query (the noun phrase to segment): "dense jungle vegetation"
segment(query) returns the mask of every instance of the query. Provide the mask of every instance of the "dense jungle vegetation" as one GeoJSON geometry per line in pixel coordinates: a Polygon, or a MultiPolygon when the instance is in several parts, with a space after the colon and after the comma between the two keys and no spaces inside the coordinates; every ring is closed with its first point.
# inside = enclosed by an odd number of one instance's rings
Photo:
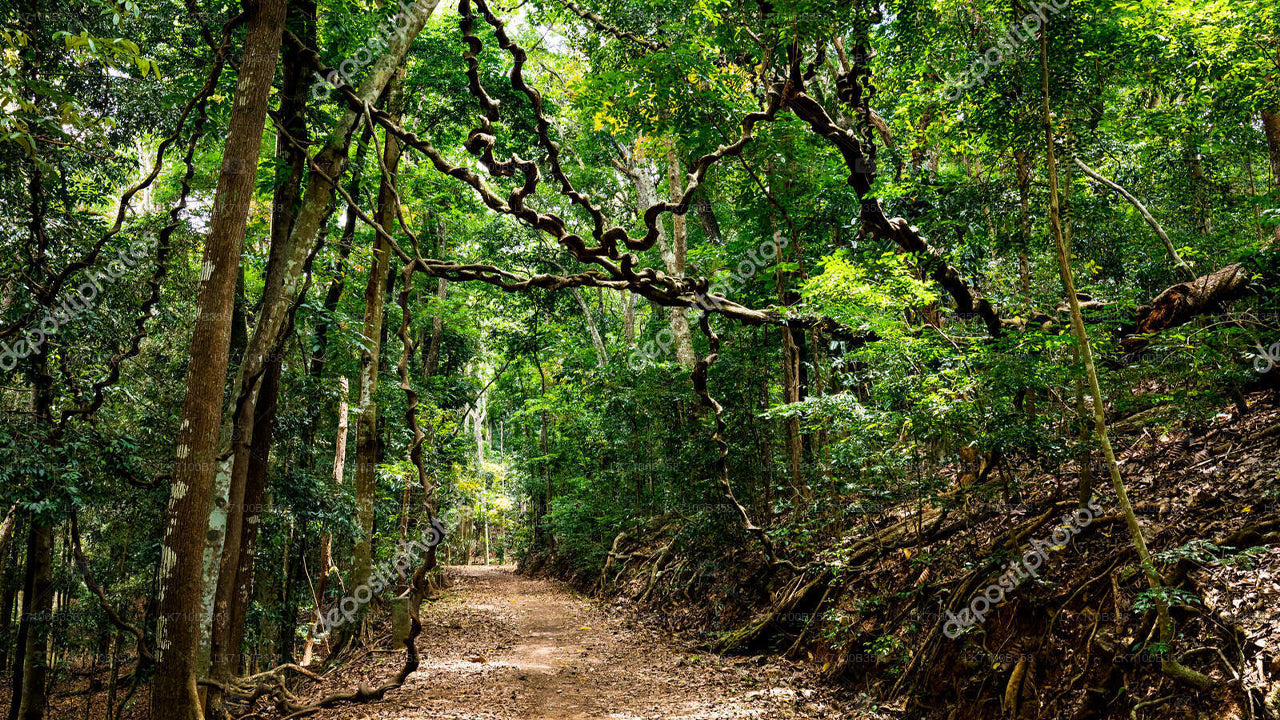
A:
{"type": "Polygon", "coordinates": [[[876,718],[1280,718],[1280,7],[1271,0],[828,1],[384,0],[0,0],[0,708],[11,720],[412,717],[745,717],[730,708],[794,696],[768,716],[876,718]],[[578,681],[531,663],[528,637],[549,637],[547,652],[595,653],[595,624],[638,622],[632,654],[592,667],[697,688],[702,673],[743,666],[751,682],[712,691],[707,706],[570,707],[555,699],[578,681]],[[462,666],[486,673],[481,688],[457,691],[462,666]],[[651,647],[687,648],[673,665],[646,656],[651,647]]]}

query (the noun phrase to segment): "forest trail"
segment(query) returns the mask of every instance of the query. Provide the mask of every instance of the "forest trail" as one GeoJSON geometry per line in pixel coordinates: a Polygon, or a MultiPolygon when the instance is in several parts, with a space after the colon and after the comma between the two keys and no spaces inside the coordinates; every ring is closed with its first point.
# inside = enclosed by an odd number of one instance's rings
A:
{"type": "MultiPolygon", "coordinates": [[[[724,658],[685,648],[668,634],[638,623],[617,609],[604,609],[574,594],[557,582],[517,576],[510,567],[450,567],[451,586],[436,601],[423,604],[423,632],[418,641],[423,664],[404,686],[377,703],[328,710],[313,716],[330,720],[366,720],[388,718],[406,720],[557,719],[561,720],[661,718],[818,718],[851,717],[835,708],[813,674],[797,665],[772,659],[762,666],[756,658],[724,658]]],[[[335,680],[338,686],[358,679],[352,675],[367,673],[372,680],[403,660],[401,655],[387,653],[374,662],[361,663],[335,680]]]]}

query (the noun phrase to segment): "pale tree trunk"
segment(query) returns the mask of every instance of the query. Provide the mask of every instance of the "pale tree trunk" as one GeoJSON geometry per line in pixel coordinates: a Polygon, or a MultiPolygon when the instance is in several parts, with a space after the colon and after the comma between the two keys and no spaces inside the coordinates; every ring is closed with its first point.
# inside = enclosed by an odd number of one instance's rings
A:
{"type": "Polygon", "coordinates": [[[285,16],[285,0],[262,0],[252,13],[244,45],[244,58],[240,68],[204,254],[182,418],[179,430],[173,480],[160,559],[158,617],[156,641],[157,667],[151,686],[151,716],[168,720],[201,720],[203,714],[196,683],[197,656],[201,629],[202,557],[209,513],[228,360],[232,309],[239,257],[255,180],[257,162],[285,16]]]}
{"type": "MultiPolygon", "coordinates": [[[[482,468],[485,462],[485,447],[484,424],[487,413],[487,387],[480,392],[470,413],[471,422],[476,451],[477,468],[482,468]]],[[[485,363],[477,362],[475,366],[475,376],[479,379],[483,378],[485,367],[485,363]]]]}
{"type": "Polygon", "coordinates": [[[1015,154],[1017,165],[1017,177],[1019,189],[1019,217],[1018,232],[1019,240],[1018,255],[1020,288],[1024,295],[1029,294],[1030,290],[1030,273],[1029,250],[1031,242],[1030,187],[1030,164],[1025,150],[1019,150],[1015,154]]]}
{"type": "MultiPolygon", "coordinates": [[[[365,346],[361,353],[357,408],[355,494],[360,535],[355,547],[355,555],[348,585],[354,588],[368,581],[372,564],[372,544],[378,444],[377,431],[377,408],[374,398],[378,383],[382,332],[390,250],[389,243],[379,234],[375,240],[366,286],[362,333],[365,339],[365,346]]],[[[384,137],[383,162],[385,168],[379,190],[375,221],[390,232],[395,223],[397,210],[394,187],[401,150],[398,140],[388,132],[384,137]]],[[[397,73],[388,97],[388,113],[398,122],[402,98],[400,91],[401,73],[397,73]]]]}
{"type": "MultiPolygon", "coordinates": [[[[697,360],[693,347],[688,320],[688,308],[667,308],[672,318],[673,330],[676,334],[677,358],[683,368],[692,369],[697,360]]],[[[686,274],[687,264],[687,244],[686,219],[684,215],[672,214],[671,219],[672,224],[670,260],[667,264],[668,273],[673,276],[682,277],[686,274]]],[[[679,203],[683,195],[684,187],[682,170],[673,143],[670,143],[667,152],[669,196],[672,203],[679,203]]]]}
{"type": "Polygon", "coordinates": [[[583,313],[597,358],[597,366],[602,368],[606,366],[608,362],[607,350],[598,328],[595,318],[581,293],[580,289],[575,287],[571,289],[572,294],[583,313]]]}
{"type": "MultiPolygon", "coordinates": [[[[1164,580],[1155,568],[1138,520],[1129,499],[1109,437],[1104,402],[1093,357],[1074,284],[1069,252],[1062,228],[1052,118],[1050,110],[1046,30],[1042,29],[1040,37],[1040,53],[1042,84],[1042,106],[1046,143],[1046,162],[1049,179],[1050,210],[1049,214],[1050,228],[1055,244],[1062,283],[1070,308],[1073,330],[1080,352],[1093,406],[1095,435],[1103,453],[1122,514],[1125,518],[1139,561],[1139,566],[1143,568],[1150,587],[1157,591],[1156,602],[1161,643],[1170,646],[1176,637],[1166,596],[1160,593],[1164,591],[1164,580]]],[[[1174,679],[1205,690],[1211,685],[1209,678],[1180,664],[1170,655],[1162,659],[1162,672],[1174,679]]]]}
{"type": "MultiPolygon", "coordinates": [[[[667,274],[674,276],[683,276],[685,267],[684,218],[674,215],[672,237],[668,238],[666,226],[660,219],[657,225],[657,242],[667,274]]],[[[685,308],[668,307],[667,312],[674,339],[676,359],[686,369],[691,370],[696,362],[685,308]]],[[[649,170],[637,160],[634,152],[628,157],[632,164],[629,169],[637,195],[637,212],[641,217],[647,208],[657,203],[655,184],[649,170]]],[[[679,181],[679,167],[673,152],[669,158],[669,169],[674,162],[672,171],[676,176],[674,187],[678,193],[683,186],[679,181]]]]}
{"type": "Polygon", "coordinates": [[[621,291],[623,307],[623,318],[624,344],[628,349],[634,345],[635,339],[636,317],[636,295],[628,291],[621,291]]]}
{"type": "MultiPolygon", "coordinates": [[[[343,486],[349,425],[348,410],[349,380],[344,376],[339,378],[339,398],[337,412],[337,423],[332,477],[336,486],[343,486]]],[[[321,549],[320,575],[317,585],[317,597],[322,603],[334,565],[332,553],[332,533],[325,533],[322,538],[321,549]]],[[[321,608],[317,608],[318,614],[321,608]]]]}
{"type": "MultiPolygon", "coordinates": [[[[540,411],[539,446],[542,457],[540,461],[544,475],[544,491],[539,516],[539,524],[545,518],[550,508],[553,486],[551,465],[547,457],[549,450],[549,427],[550,417],[545,408],[540,411]]],[[[546,371],[541,363],[538,350],[535,343],[534,357],[541,383],[541,392],[544,399],[548,393],[549,387],[546,371]]],[[[548,526],[546,537],[548,547],[554,549],[554,537],[548,526]]]]}
{"type": "Polygon", "coordinates": [[[18,516],[18,505],[14,504],[10,509],[6,515],[2,525],[0,523],[0,569],[6,569],[7,561],[7,551],[16,527],[18,516]]]}

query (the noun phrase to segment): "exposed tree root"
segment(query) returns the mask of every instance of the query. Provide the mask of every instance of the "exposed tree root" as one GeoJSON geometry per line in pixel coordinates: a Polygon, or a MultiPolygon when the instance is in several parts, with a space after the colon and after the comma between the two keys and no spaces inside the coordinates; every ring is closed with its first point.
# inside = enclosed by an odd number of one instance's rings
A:
{"type": "Polygon", "coordinates": [[[291,720],[309,716],[327,708],[350,703],[361,703],[379,700],[389,691],[401,687],[410,675],[418,669],[420,662],[416,640],[422,629],[420,618],[420,606],[427,592],[426,574],[436,567],[436,545],[429,548],[426,559],[415,572],[407,596],[410,627],[403,644],[405,651],[405,661],[399,672],[391,679],[373,688],[364,682],[352,689],[336,692],[317,700],[305,704],[295,702],[285,695],[277,695],[277,707],[286,720],[291,720]]]}
{"type": "Polygon", "coordinates": [[[754,641],[768,628],[779,615],[788,612],[807,597],[820,583],[829,582],[830,572],[824,571],[807,583],[802,585],[803,576],[799,577],[791,585],[792,589],[766,613],[746,626],[723,637],[716,645],[717,652],[729,652],[740,648],[754,641]]]}

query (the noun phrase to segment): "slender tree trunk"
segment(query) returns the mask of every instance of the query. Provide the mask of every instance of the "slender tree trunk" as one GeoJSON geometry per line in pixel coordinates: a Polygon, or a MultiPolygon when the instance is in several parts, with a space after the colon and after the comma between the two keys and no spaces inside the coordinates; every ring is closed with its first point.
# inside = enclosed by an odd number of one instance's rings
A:
{"type": "Polygon", "coordinates": [[[596,355],[597,366],[602,368],[606,366],[608,362],[607,351],[595,319],[579,288],[571,288],[572,294],[583,313],[596,355]]]}
{"type": "Polygon", "coordinates": [[[1019,277],[1021,290],[1024,295],[1030,293],[1030,271],[1029,252],[1031,241],[1030,188],[1030,164],[1025,150],[1020,150],[1015,153],[1017,164],[1017,177],[1019,189],[1019,222],[1018,227],[1019,245],[1018,249],[1019,277]]]}
{"type": "MultiPolygon", "coordinates": [[[[658,237],[657,241],[667,274],[675,276],[683,276],[685,269],[685,253],[684,220],[682,216],[673,216],[673,230],[670,239],[664,222],[657,223],[658,237]]],[[[673,336],[676,358],[682,367],[691,370],[696,360],[693,349],[690,328],[687,320],[686,309],[670,307],[667,312],[673,336]]],[[[647,168],[637,160],[634,151],[629,157],[631,164],[630,170],[637,196],[637,213],[642,217],[647,208],[657,203],[655,184],[647,168]]],[[[680,182],[678,161],[672,152],[668,159],[669,181],[673,173],[676,179],[671,188],[677,193],[683,186],[680,182]]]]}
{"type": "MultiPolygon", "coordinates": [[[[827,392],[820,368],[825,365],[825,360],[821,360],[821,335],[817,329],[812,329],[809,334],[810,338],[810,354],[813,379],[812,384],[812,395],[822,396],[827,392]]],[[[828,441],[828,428],[824,425],[815,431],[812,441],[812,451],[815,458],[820,458],[828,441]]]]}
{"type": "Polygon", "coordinates": [[[14,605],[17,597],[17,583],[16,562],[11,562],[6,565],[3,575],[3,591],[0,595],[0,636],[0,673],[9,670],[10,649],[12,642],[13,632],[14,605]]]}
{"type": "MultiPolygon", "coordinates": [[[[786,436],[785,440],[789,472],[794,496],[800,501],[809,498],[809,489],[804,479],[802,466],[803,444],[799,418],[793,415],[785,421],[786,436]]],[[[800,349],[790,328],[783,327],[781,331],[783,351],[782,355],[783,373],[782,402],[788,404],[800,402],[800,349]]],[[[784,283],[783,275],[780,271],[776,276],[776,288],[779,304],[787,305],[787,290],[784,283]]],[[[774,230],[775,257],[781,262],[782,257],[781,230],[774,230]]]]}
{"type": "MultiPolygon", "coordinates": [[[[352,571],[348,583],[351,588],[367,583],[372,567],[372,545],[378,440],[377,407],[373,397],[377,390],[390,248],[384,238],[377,235],[367,280],[362,334],[366,340],[361,352],[357,410],[355,492],[360,536],[356,544],[352,571]]],[[[390,233],[396,221],[397,207],[393,191],[400,154],[399,142],[388,132],[384,139],[382,163],[385,167],[380,185],[375,220],[390,233]]],[[[399,87],[403,73],[398,73],[390,88],[387,103],[392,118],[398,120],[400,115],[401,95],[399,87]]]]}
{"type": "MultiPolygon", "coordinates": [[[[25,563],[22,585],[18,630],[14,650],[13,674],[11,680],[11,701],[8,716],[9,720],[16,720],[23,693],[24,674],[27,639],[30,631],[32,594],[29,590],[33,581],[33,567],[31,562],[25,563]]],[[[28,531],[27,555],[30,555],[30,531],[28,531]]]]}
{"type": "MultiPolygon", "coordinates": [[[[786,443],[789,473],[794,493],[797,499],[807,498],[809,493],[803,475],[802,466],[803,444],[799,418],[793,415],[786,420],[786,443]]],[[[798,403],[800,399],[800,351],[791,329],[782,327],[783,355],[783,389],[782,401],[787,404],[798,403]]]]}
{"type": "Polygon", "coordinates": [[[290,541],[284,547],[284,584],[281,601],[280,624],[278,628],[276,648],[277,655],[274,665],[293,663],[297,616],[296,587],[301,576],[302,560],[305,556],[305,523],[291,523],[290,541]]]}
{"type": "MultiPolygon", "coordinates": [[[[429,339],[423,345],[423,363],[424,379],[429,380],[438,373],[441,344],[444,326],[443,308],[447,295],[447,280],[438,277],[435,291],[436,307],[433,313],[429,339]]],[[[433,256],[437,259],[445,259],[447,254],[447,232],[445,223],[436,217],[432,230],[435,238],[433,256]]],[[[433,437],[433,424],[427,423],[427,429],[430,442],[433,437]]]]}
{"type": "Polygon", "coordinates": [[[104,720],[112,720],[117,697],[121,649],[122,631],[117,628],[112,635],[109,647],[109,670],[106,703],[104,709],[104,720]]]}
{"type": "MultiPolygon", "coordinates": [[[[1077,461],[1080,467],[1080,480],[1078,490],[1078,501],[1081,508],[1086,507],[1093,494],[1094,483],[1090,442],[1089,423],[1090,413],[1085,398],[1084,378],[1076,377],[1073,381],[1075,393],[1077,416],[1079,425],[1077,461]]],[[[1073,358],[1075,365],[1080,366],[1080,357],[1079,346],[1073,349],[1073,358]]]]}
{"type": "Polygon", "coordinates": [[[23,593],[30,597],[30,602],[23,604],[32,617],[27,621],[20,700],[17,720],[41,720],[45,717],[46,701],[45,685],[48,671],[47,648],[53,609],[52,565],[53,545],[52,528],[46,519],[36,517],[32,521],[28,541],[28,583],[23,593]]]}
{"type": "MultiPolygon", "coordinates": [[[[539,517],[539,525],[549,512],[553,488],[551,463],[548,458],[549,448],[549,415],[545,408],[540,411],[539,446],[542,457],[540,461],[544,474],[544,490],[539,517]]],[[[548,393],[549,386],[545,369],[541,364],[538,351],[535,344],[534,355],[535,363],[538,369],[541,385],[541,392],[544,399],[548,393]]],[[[555,545],[554,536],[548,526],[546,532],[546,539],[548,548],[553,550],[555,545]]]]}
{"type": "Polygon", "coordinates": [[[624,341],[626,348],[630,349],[634,344],[635,340],[636,320],[636,295],[624,289],[621,293],[623,308],[623,319],[624,341]]]}
{"type": "Polygon", "coordinates": [[[1261,116],[1265,135],[1271,174],[1272,189],[1280,191],[1280,104],[1271,110],[1262,112],[1261,116]]]}
{"type": "MultiPolygon", "coordinates": [[[[349,380],[344,376],[339,378],[339,397],[332,478],[337,486],[341,486],[343,482],[349,425],[348,418],[348,408],[349,380]]],[[[334,566],[332,555],[332,533],[325,533],[322,538],[321,545],[320,575],[317,585],[317,600],[323,603],[330,575],[334,566]]],[[[317,623],[322,608],[317,606],[317,623]]]]}
{"type": "MultiPolygon", "coordinates": [[[[693,346],[687,308],[674,308],[668,308],[676,338],[677,358],[681,366],[692,370],[697,360],[693,346]]],[[[682,277],[686,274],[687,264],[687,243],[686,220],[684,215],[672,214],[671,252],[667,270],[673,276],[682,277]]],[[[672,202],[678,203],[682,197],[684,189],[683,175],[673,142],[667,149],[669,196],[672,202]]]]}
{"type": "MultiPolygon", "coordinates": [[[[699,216],[706,241],[713,244],[721,244],[723,240],[722,232],[712,206],[704,194],[701,194],[695,202],[695,208],[699,216]]],[[[705,189],[701,192],[705,193],[705,189]]]]}
{"type": "Polygon", "coordinates": [[[0,569],[7,569],[8,548],[14,534],[18,517],[18,505],[11,506],[2,524],[0,524],[0,569]]]}
{"type": "MultiPolygon", "coordinates": [[[[1171,646],[1175,635],[1166,595],[1162,595],[1164,580],[1156,569],[1142,533],[1141,527],[1129,499],[1109,437],[1105,414],[1105,407],[1094,361],[1073,280],[1069,251],[1063,234],[1058,196],[1058,177],[1056,165],[1053,128],[1049,97],[1047,31],[1045,27],[1040,34],[1040,52],[1042,83],[1042,105],[1046,144],[1046,162],[1049,178],[1050,210],[1049,214],[1050,228],[1055,243],[1062,282],[1070,308],[1073,329],[1080,351],[1093,405],[1095,434],[1104,456],[1121,511],[1125,518],[1141,567],[1145,572],[1150,587],[1157,591],[1156,602],[1161,643],[1171,646]]],[[[1209,678],[1180,664],[1170,656],[1165,656],[1162,662],[1162,672],[1174,679],[1205,690],[1211,685],[1209,678]]]]}

